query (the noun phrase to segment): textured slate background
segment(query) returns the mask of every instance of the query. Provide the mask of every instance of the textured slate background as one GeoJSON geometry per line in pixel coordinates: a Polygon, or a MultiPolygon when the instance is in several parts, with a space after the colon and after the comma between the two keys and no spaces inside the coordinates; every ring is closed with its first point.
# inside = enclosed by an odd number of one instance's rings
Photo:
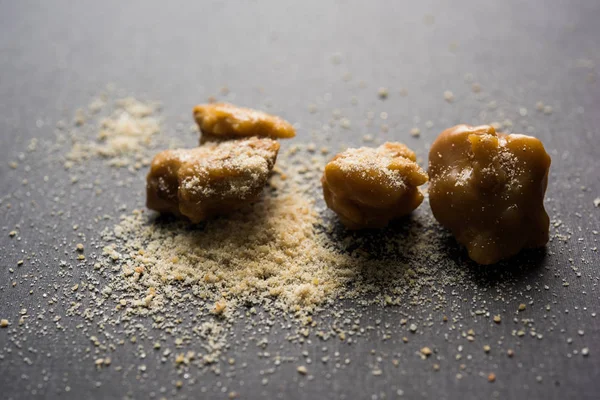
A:
{"type": "MultiPolygon", "coordinates": [[[[0,243],[0,317],[17,318],[20,308],[35,308],[43,289],[57,280],[50,270],[25,285],[9,286],[27,268],[10,275],[23,249],[37,249],[38,265],[50,265],[60,257],[61,246],[78,241],[70,226],[79,222],[93,241],[98,229],[88,222],[92,215],[118,215],[114,205],[140,206],[143,202],[143,174],[118,188],[105,184],[112,196],[100,197],[69,190],[66,173],[28,159],[31,171],[26,174],[29,182],[42,182],[43,175],[51,175],[49,183],[23,186],[23,172],[10,170],[8,162],[17,159],[31,138],[52,138],[52,125],[86,103],[109,83],[137,97],[162,101],[167,126],[190,122],[190,107],[229,86],[230,101],[250,105],[271,105],[271,110],[299,124],[298,142],[307,141],[311,129],[318,129],[336,108],[357,121],[365,120],[366,111],[387,112],[390,131],[385,137],[407,142],[425,159],[429,144],[441,129],[461,122],[474,123],[513,120],[515,132],[533,126],[553,158],[547,207],[559,230],[571,237],[563,245],[555,238],[540,266],[517,274],[516,290],[534,302],[527,316],[539,322],[544,339],[528,338],[512,360],[501,354],[481,357],[480,342],[469,351],[475,355],[462,379],[456,379],[458,364],[434,373],[430,365],[411,358],[375,377],[371,373],[372,354],[397,352],[398,341],[383,342],[378,338],[351,346],[329,342],[330,353],[337,350],[353,360],[352,365],[323,380],[331,366],[313,363],[314,381],[303,379],[295,372],[295,364],[283,365],[264,387],[260,371],[268,367],[252,351],[238,354],[238,361],[250,364],[233,377],[202,375],[199,384],[174,393],[173,375],[158,367],[159,360],[145,360],[149,368],[140,380],[133,371],[96,370],[92,363],[79,361],[89,345],[88,336],[72,328],[67,339],[57,334],[43,337],[24,330],[18,345],[5,330],[0,330],[0,392],[2,398],[141,398],[167,396],[225,398],[229,390],[237,390],[243,398],[396,398],[400,389],[406,398],[597,398],[600,386],[600,318],[591,315],[600,311],[598,293],[598,235],[600,211],[592,202],[600,193],[599,153],[600,91],[596,77],[600,60],[600,2],[596,1],[374,1],[309,1],[295,2],[271,1],[189,2],[67,2],[0,1],[0,178],[3,200],[0,243]],[[464,78],[469,73],[480,83],[487,98],[479,101],[464,78]],[[66,211],[55,221],[39,217],[49,209],[66,211]],[[554,107],[550,116],[534,110],[538,100],[554,107]],[[383,102],[377,96],[377,88],[388,87],[391,96],[383,102]],[[494,370],[498,380],[492,384],[478,373],[494,370]],[[445,89],[454,92],[455,102],[449,105],[442,96],[445,89]],[[17,224],[21,229],[19,242],[7,236],[17,224]],[[415,140],[408,133],[413,126],[421,127],[422,136],[415,140]],[[317,115],[307,112],[308,103],[320,104],[317,115]],[[588,346],[590,356],[572,353],[588,346]],[[529,110],[526,119],[519,116],[520,106],[529,110]],[[577,278],[570,265],[577,265],[582,276],[577,278]],[[435,121],[433,129],[425,129],[426,120],[435,121]],[[351,82],[343,82],[345,73],[352,73],[351,82]],[[544,304],[552,304],[552,312],[544,312],[544,304]],[[358,107],[351,104],[352,96],[359,98],[358,107]],[[200,386],[211,394],[200,394],[200,386]]],[[[412,343],[414,349],[434,343],[439,355],[452,361],[458,342],[448,343],[440,334],[429,337],[417,336],[412,343]]],[[[351,130],[334,131],[330,142],[358,146],[364,133],[382,134],[357,122],[351,130]]],[[[491,343],[501,340],[518,345],[508,322],[488,334],[491,343]]],[[[473,287],[489,288],[491,295],[502,285],[473,271],[473,287]]],[[[287,344],[282,335],[272,345],[286,355],[299,356],[299,347],[287,344]]],[[[135,363],[134,346],[127,344],[117,360],[122,364],[135,363]]],[[[380,308],[372,308],[370,318],[389,318],[380,308]]],[[[318,360],[320,343],[304,347],[318,360]]],[[[465,287],[460,295],[468,298],[472,287],[465,287]]],[[[190,135],[182,139],[192,145],[196,139],[190,135]]],[[[515,307],[522,298],[507,299],[515,307]]]]}

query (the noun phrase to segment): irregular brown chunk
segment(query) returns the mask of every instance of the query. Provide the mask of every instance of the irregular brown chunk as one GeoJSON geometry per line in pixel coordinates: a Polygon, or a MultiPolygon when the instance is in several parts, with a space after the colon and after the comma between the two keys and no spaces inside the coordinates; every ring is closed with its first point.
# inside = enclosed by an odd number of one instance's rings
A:
{"type": "Polygon", "coordinates": [[[255,136],[260,137],[266,137],[274,139],[291,138],[295,136],[295,129],[290,123],[278,117],[259,111],[251,109],[239,107],[225,103],[218,103],[214,104],[197,105],[193,111],[194,117],[201,131],[200,144],[204,143],[208,141],[216,141],[255,136]]]}
{"type": "Polygon", "coordinates": [[[190,149],[167,150],[156,155],[151,165],[151,169],[147,177],[147,207],[160,212],[186,216],[195,224],[210,217],[229,213],[255,200],[263,189],[276,160],[279,145],[276,141],[265,138],[251,138],[249,139],[207,144],[198,148],[190,149]]]}
{"type": "Polygon", "coordinates": [[[349,149],[337,155],[326,165],[322,181],[324,197],[328,207],[337,213],[342,223],[349,229],[374,228],[384,227],[392,220],[408,214],[421,204],[423,196],[417,187],[427,182],[427,174],[418,166],[414,152],[401,143],[386,143],[377,148],[366,148],[349,149]]]}
{"type": "Polygon", "coordinates": [[[496,133],[493,127],[485,125],[474,127],[466,125],[459,125],[443,131],[432,145],[429,156],[429,199],[434,216],[442,225],[451,230],[458,242],[466,246],[470,258],[480,264],[492,264],[516,254],[523,248],[543,247],[549,239],[549,218],[544,208],[543,202],[551,160],[539,139],[525,135],[496,133]]]}

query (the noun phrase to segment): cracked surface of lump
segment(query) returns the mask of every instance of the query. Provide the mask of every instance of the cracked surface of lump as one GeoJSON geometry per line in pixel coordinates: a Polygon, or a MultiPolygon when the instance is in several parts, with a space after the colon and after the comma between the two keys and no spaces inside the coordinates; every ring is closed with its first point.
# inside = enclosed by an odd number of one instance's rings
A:
{"type": "Polygon", "coordinates": [[[273,139],[293,138],[295,135],[295,130],[292,124],[279,117],[256,110],[236,106],[226,103],[217,103],[194,106],[193,114],[201,133],[200,144],[210,141],[216,141],[256,136],[259,137],[267,137],[273,139]]]}
{"type": "Polygon", "coordinates": [[[474,127],[466,125],[458,125],[442,132],[432,145],[429,156],[429,200],[435,218],[452,232],[458,242],[466,247],[470,258],[480,264],[492,264],[516,254],[524,248],[535,248],[544,246],[549,238],[549,219],[543,204],[551,160],[540,140],[526,135],[497,133],[493,127],[486,125],[474,127]]]}
{"type": "Polygon", "coordinates": [[[166,150],[156,155],[151,164],[150,172],[147,177],[147,207],[159,212],[188,217],[192,222],[197,223],[214,216],[227,214],[257,199],[264,187],[274,166],[280,145],[276,141],[266,138],[248,138],[250,139],[207,144],[198,148],[188,149],[166,150]]]}
{"type": "Polygon", "coordinates": [[[327,206],[337,213],[342,223],[349,229],[380,228],[387,226],[390,221],[407,215],[419,206],[423,200],[423,196],[418,187],[427,181],[427,174],[416,162],[416,154],[403,144],[388,142],[376,148],[361,147],[349,149],[337,155],[326,165],[322,180],[323,192],[327,206]]]}

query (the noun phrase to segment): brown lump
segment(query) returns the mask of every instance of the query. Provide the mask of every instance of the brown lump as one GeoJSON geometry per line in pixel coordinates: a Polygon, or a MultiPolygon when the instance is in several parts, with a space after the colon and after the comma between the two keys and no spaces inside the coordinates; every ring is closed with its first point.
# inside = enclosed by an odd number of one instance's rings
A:
{"type": "Polygon", "coordinates": [[[549,218],[544,208],[543,202],[551,160],[539,139],[525,135],[496,133],[493,127],[486,125],[474,127],[466,125],[458,125],[441,133],[431,147],[429,158],[429,196],[431,208],[436,219],[453,233],[459,243],[466,246],[470,258],[480,264],[492,264],[516,254],[523,248],[534,248],[544,246],[549,238],[549,218]]]}
{"type": "Polygon", "coordinates": [[[326,165],[322,181],[324,197],[328,207],[337,213],[342,223],[349,229],[374,228],[383,228],[392,220],[408,214],[421,204],[423,196],[417,187],[427,182],[427,175],[416,162],[416,157],[414,152],[401,143],[386,143],[377,148],[364,147],[347,150],[337,155],[326,165]]]}
{"type": "Polygon", "coordinates": [[[279,144],[275,141],[265,138],[248,138],[250,139],[207,144],[193,149],[166,150],[156,155],[151,164],[151,169],[147,177],[147,207],[160,212],[186,216],[195,224],[210,217],[229,213],[253,201],[258,197],[265,185],[276,160],[279,144]]]}
{"type": "Polygon", "coordinates": [[[225,103],[216,103],[195,106],[193,110],[194,117],[202,133],[200,143],[202,144],[208,141],[216,141],[256,136],[259,137],[267,137],[273,139],[291,138],[295,136],[295,129],[290,123],[278,117],[259,111],[251,109],[239,107],[225,103]]]}

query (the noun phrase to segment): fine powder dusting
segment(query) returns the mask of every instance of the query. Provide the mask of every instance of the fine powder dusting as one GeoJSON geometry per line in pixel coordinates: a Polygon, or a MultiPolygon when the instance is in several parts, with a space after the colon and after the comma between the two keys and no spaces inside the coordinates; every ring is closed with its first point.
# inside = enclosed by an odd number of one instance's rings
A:
{"type": "Polygon", "coordinates": [[[343,171],[349,173],[360,173],[362,178],[366,180],[384,180],[390,187],[398,189],[406,189],[406,185],[401,175],[389,168],[393,161],[403,156],[390,150],[378,148],[361,147],[349,149],[344,152],[343,156],[333,161],[343,171]]]}

